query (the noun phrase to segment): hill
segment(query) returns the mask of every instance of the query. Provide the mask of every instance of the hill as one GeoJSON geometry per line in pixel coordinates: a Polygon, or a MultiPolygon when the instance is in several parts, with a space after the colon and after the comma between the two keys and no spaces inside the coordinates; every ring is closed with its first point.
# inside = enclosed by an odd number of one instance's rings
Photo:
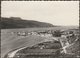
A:
{"type": "Polygon", "coordinates": [[[2,17],[1,20],[1,29],[7,29],[11,28],[9,29],[14,28],[26,28],[39,27],[54,27],[52,24],[43,22],[40,22],[32,20],[24,20],[20,18],[16,17],[12,17],[8,18],[2,17]]]}

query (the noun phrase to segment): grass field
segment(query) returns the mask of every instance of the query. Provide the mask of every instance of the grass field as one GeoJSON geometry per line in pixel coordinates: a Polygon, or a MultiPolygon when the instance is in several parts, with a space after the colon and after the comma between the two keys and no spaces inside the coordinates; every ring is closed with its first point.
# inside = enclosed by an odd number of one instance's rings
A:
{"type": "Polygon", "coordinates": [[[43,30],[51,30],[64,29],[68,29],[72,27],[65,27],[67,28],[63,27],[55,27],[53,28],[27,28],[13,29],[2,29],[1,32],[1,58],[4,57],[5,54],[12,50],[22,47],[26,46],[26,47],[34,45],[40,42],[43,42],[45,38],[46,40],[47,38],[46,37],[34,36],[18,36],[15,34],[10,33],[12,32],[16,32],[25,31],[25,32],[29,31],[33,31],[38,30],[36,31],[43,30]]]}

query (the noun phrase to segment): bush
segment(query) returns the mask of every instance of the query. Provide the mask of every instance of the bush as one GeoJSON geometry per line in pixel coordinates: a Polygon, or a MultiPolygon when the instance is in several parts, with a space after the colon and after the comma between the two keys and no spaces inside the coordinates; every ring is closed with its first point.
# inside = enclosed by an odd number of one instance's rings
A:
{"type": "Polygon", "coordinates": [[[53,31],[55,32],[51,34],[56,37],[61,37],[61,31],[60,30],[56,30],[57,31],[53,31]]]}

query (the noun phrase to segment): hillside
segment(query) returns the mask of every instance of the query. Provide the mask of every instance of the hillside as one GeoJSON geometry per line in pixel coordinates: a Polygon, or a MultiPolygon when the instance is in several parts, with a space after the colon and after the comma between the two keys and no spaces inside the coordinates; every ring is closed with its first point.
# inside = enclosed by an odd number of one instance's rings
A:
{"type": "Polygon", "coordinates": [[[20,18],[14,17],[7,18],[3,17],[1,19],[1,29],[7,29],[11,28],[9,29],[14,28],[26,28],[39,27],[55,27],[53,25],[49,23],[41,22],[30,20],[24,20],[20,18]]]}

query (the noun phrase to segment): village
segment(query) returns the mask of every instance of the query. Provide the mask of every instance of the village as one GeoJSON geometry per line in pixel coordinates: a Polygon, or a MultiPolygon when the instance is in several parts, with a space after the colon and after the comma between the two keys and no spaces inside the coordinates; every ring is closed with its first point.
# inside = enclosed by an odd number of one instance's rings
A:
{"type": "Polygon", "coordinates": [[[59,37],[70,38],[68,37],[78,36],[79,34],[79,30],[72,29],[70,30],[46,30],[42,31],[44,30],[38,31],[29,31],[31,32],[26,31],[16,32],[11,32],[11,34],[14,34],[18,36],[26,36],[31,35],[42,36],[46,37],[47,36],[59,37]]]}
{"type": "Polygon", "coordinates": [[[79,48],[79,30],[77,29],[72,29],[68,30],[57,30],[53,31],[53,30],[39,31],[24,32],[17,32],[15,33],[15,32],[11,34],[15,34],[18,36],[24,36],[22,37],[27,36],[31,35],[30,36],[36,35],[34,36],[48,37],[53,37],[53,39],[47,39],[47,41],[40,43],[37,44],[30,47],[24,48],[25,49],[22,48],[21,50],[17,50],[17,51],[14,56],[10,56],[13,55],[11,53],[7,55],[9,56],[6,57],[13,58],[24,58],[22,57],[27,58],[25,57],[30,58],[42,58],[40,57],[45,58],[54,58],[52,57],[57,58],[55,57],[60,58],[65,58],[63,57],[68,58],[71,57],[76,58],[80,57],[79,54],[80,53],[79,48]],[[54,39],[55,38],[57,39],[54,39]],[[66,56],[67,54],[67,57],[66,56]]]}
{"type": "MultiPolygon", "coordinates": [[[[20,32],[12,32],[12,34],[16,34],[18,36],[24,36],[22,37],[27,36],[33,36],[34,34],[34,36],[47,37],[53,37],[53,39],[58,41],[61,43],[63,51],[60,52],[64,53],[72,53],[72,51],[69,51],[67,52],[67,48],[68,48],[74,44],[74,42],[75,42],[79,40],[79,30],[77,29],[70,29],[68,30],[46,30],[42,31],[41,29],[41,31],[37,31],[25,32],[24,31],[20,32]],[[55,39],[55,38],[56,38],[57,39],[55,39]]],[[[46,39],[48,42],[50,39],[49,40],[46,39]]],[[[52,40],[51,39],[51,41],[52,41],[52,40]]],[[[75,49],[74,48],[74,50],[75,50],[75,49]]]]}

